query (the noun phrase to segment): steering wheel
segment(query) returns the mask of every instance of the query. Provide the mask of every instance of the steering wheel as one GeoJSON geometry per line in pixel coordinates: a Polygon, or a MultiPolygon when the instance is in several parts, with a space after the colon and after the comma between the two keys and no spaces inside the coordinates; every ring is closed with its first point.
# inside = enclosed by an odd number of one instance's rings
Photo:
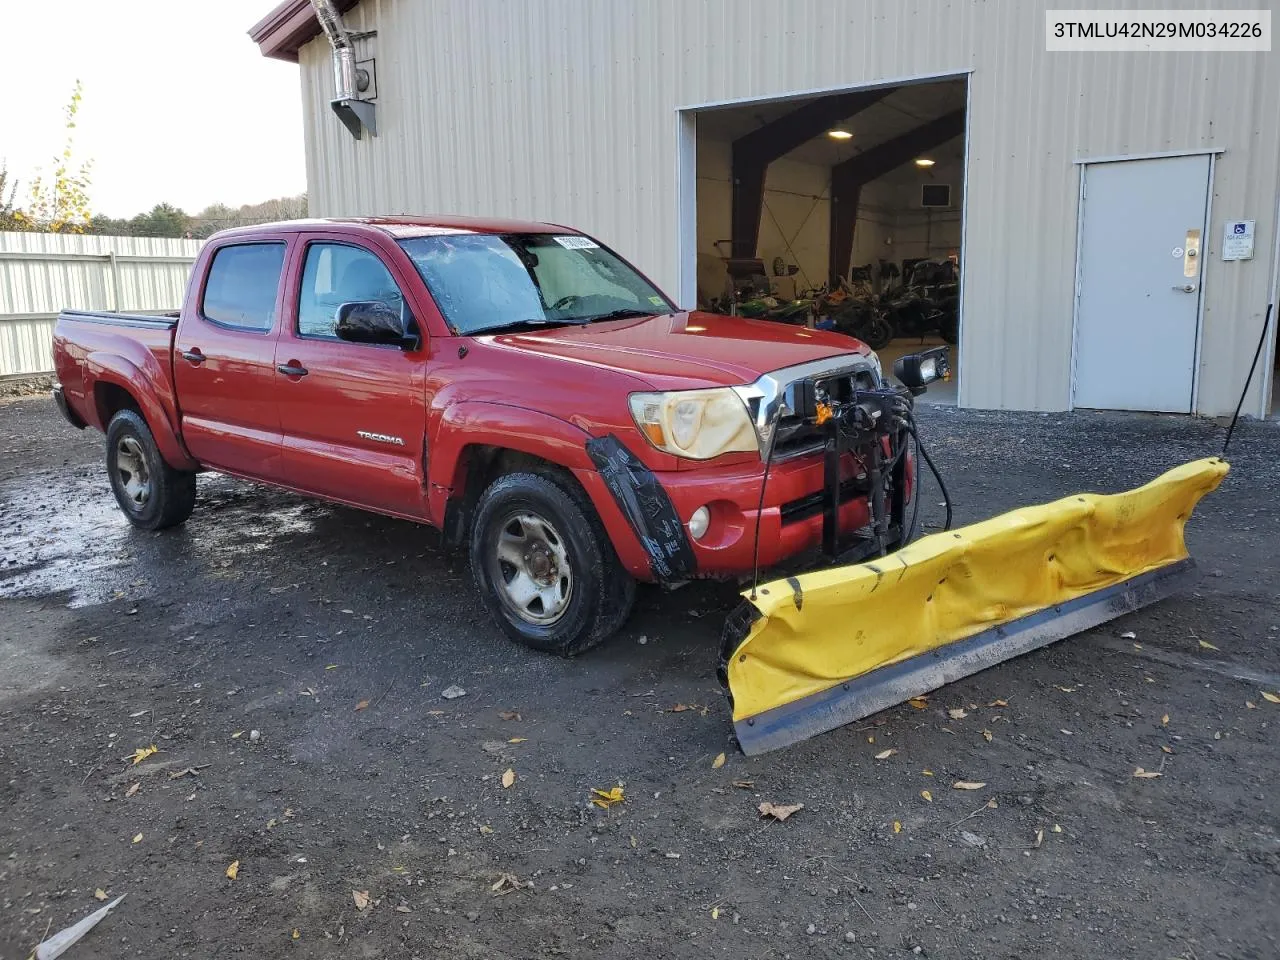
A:
{"type": "Polygon", "coordinates": [[[551,309],[556,310],[563,310],[582,298],[578,295],[566,295],[551,305],[551,309]]]}

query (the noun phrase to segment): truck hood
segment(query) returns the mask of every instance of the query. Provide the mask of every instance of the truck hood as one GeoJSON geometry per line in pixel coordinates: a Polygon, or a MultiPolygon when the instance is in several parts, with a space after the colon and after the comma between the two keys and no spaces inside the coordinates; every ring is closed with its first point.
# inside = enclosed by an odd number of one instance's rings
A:
{"type": "Polygon", "coordinates": [[[870,349],[860,341],[846,336],[782,323],[698,312],[684,312],[631,319],[601,322],[485,338],[502,347],[629,374],[660,390],[715,386],[730,386],[750,383],[766,372],[842,354],[870,354],[870,349]]]}

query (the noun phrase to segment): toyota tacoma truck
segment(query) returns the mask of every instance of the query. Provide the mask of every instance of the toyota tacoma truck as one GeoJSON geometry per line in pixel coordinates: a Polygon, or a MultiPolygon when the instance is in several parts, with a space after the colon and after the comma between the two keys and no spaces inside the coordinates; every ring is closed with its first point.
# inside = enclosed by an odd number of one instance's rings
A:
{"type": "MultiPolygon", "coordinates": [[[[554,224],[456,218],[372,218],[301,221],[228,230],[211,237],[193,266],[182,310],[168,317],[65,311],[54,328],[55,402],[73,426],[105,432],[108,481],[129,522],[153,531],[184,523],[197,503],[197,474],[214,471],[439,528],[450,543],[466,547],[482,600],[507,635],[531,647],[571,656],[614,633],[628,616],[638,580],[672,586],[701,577],[742,578],[823,546],[829,550],[859,536],[881,553],[905,541],[914,458],[893,435],[851,450],[823,426],[824,402],[867,395],[866,416],[874,426],[878,395],[905,389],[882,375],[877,357],[859,340],[798,326],[683,310],[625,260],[589,235],[554,224]]],[[[909,363],[912,393],[944,368],[942,357],[909,363]]]]}

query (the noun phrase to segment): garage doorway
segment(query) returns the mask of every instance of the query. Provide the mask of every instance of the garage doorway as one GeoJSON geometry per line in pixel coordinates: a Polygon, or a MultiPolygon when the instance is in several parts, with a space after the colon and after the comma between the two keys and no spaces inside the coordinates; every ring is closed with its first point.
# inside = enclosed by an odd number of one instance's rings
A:
{"type": "Polygon", "coordinates": [[[898,356],[931,346],[951,344],[952,381],[929,389],[924,402],[955,402],[958,394],[967,118],[967,73],[908,79],[875,85],[689,108],[679,112],[680,298],[684,306],[836,329],[872,343],[887,370],[898,356]]]}
{"type": "Polygon", "coordinates": [[[1084,164],[1082,177],[1073,386],[1073,404],[1080,407],[1157,412],[1191,413],[1193,407],[1203,282],[1202,277],[1213,158],[1209,153],[1084,164]]]}

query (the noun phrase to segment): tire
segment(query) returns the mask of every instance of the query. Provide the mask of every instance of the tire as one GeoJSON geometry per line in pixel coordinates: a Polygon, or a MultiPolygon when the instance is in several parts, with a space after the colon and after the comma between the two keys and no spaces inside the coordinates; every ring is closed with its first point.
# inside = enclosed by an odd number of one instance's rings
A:
{"type": "Polygon", "coordinates": [[[196,473],[175,469],[165,462],[155,443],[153,435],[143,417],[133,409],[123,409],[112,417],[107,428],[106,467],[112,490],[121,509],[134,526],[144,530],[155,531],[179,525],[188,519],[194,508],[196,493],[196,473]]]}
{"type": "Polygon", "coordinates": [[[863,332],[867,335],[860,337],[872,350],[880,350],[887,346],[893,338],[894,330],[890,323],[885,318],[878,314],[874,314],[863,324],[863,332]]]}
{"type": "Polygon", "coordinates": [[[598,645],[624,624],[635,598],[635,582],[619,562],[606,533],[585,492],[560,474],[520,472],[499,477],[484,491],[476,507],[470,541],[470,558],[474,580],[487,609],[510,639],[537,650],[572,657],[598,645]]]}

